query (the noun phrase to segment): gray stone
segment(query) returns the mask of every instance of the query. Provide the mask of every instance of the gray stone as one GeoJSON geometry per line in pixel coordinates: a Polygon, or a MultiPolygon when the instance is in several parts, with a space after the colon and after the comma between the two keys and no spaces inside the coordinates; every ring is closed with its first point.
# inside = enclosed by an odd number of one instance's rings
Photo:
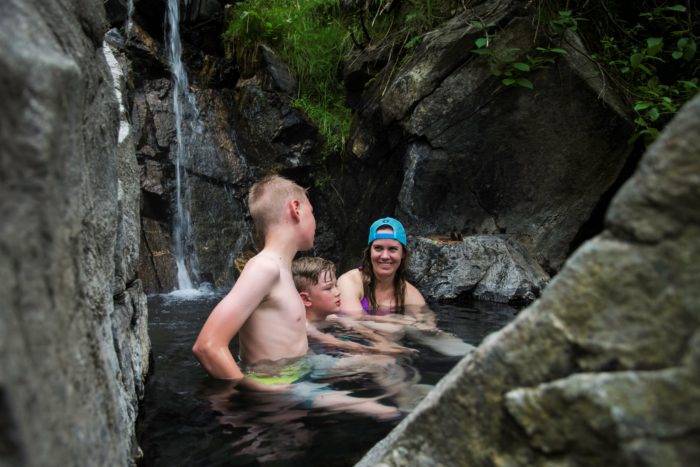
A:
{"type": "Polygon", "coordinates": [[[273,171],[311,167],[312,157],[320,148],[320,142],[318,131],[300,111],[292,107],[290,98],[277,92],[266,90],[264,85],[265,77],[255,76],[249,79],[239,81],[237,88],[235,117],[237,122],[236,131],[240,148],[245,155],[250,166],[255,168],[258,175],[273,171]]]}
{"type": "Polygon", "coordinates": [[[125,132],[120,140],[119,94],[122,90],[117,61],[113,61],[111,76],[102,43],[107,27],[103,2],[84,0],[78,2],[11,0],[4,2],[0,23],[0,98],[4,105],[0,118],[0,208],[0,326],[0,465],[73,465],[83,463],[99,465],[129,465],[135,450],[134,422],[150,347],[145,329],[147,316],[145,298],[135,277],[134,260],[139,253],[133,239],[138,236],[138,189],[134,189],[135,157],[125,132]]]}
{"type": "Polygon", "coordinates": [[[195,239],[195,248],[199,265],[200,279],[207,281],[217,288],[229,289],[234,281],[235,273],[234,260],[245,251],[253,248],[251,224],[247,216],[247,209],[243,203],[241,194],[234,188],[213,183],[200,177],[190,177],[192,193],[191,216],[195,239]]]}
{"type": "Polygon", "coordinates": [[[408,271],[413,283],[426,298],[436,300],[473,298],[504,303],[530,303],[535,299],[548,281],[549,277],[529,254],[523,246],[504,236],[481,235],[468,237],[457,241],[435,238],[413,237],[409,240],[410,259],[408,271]]]}
{"type": "Polygon", "coordinates": [[[139,276],[143,283],[144,290],[149,293],[171,291],[176,287],[177,268],[172,250],[173,244],[170,229],[170,225],[147,217],[142,217],[141,241],[140,243],[139,276]]]}
{"type": "Polygon", "coordinates": [[[473,353],[465,358],[388,437],[371,450],[359,465],[691,465],[698,454],[700,372],[700,240],[700,97],[696,97],[679,112],[644,156],[637,171],[615,197],[607,217],[607,230],[578,249],[533,305],[521,312],[513,323],[487,338],[473,353]]]}
{"type": "Polygon", "coordinates": [[[264,81],[270,89],[278,90],[291,96],[296,95],[298,83],[289,68],[270,47],[260,44],[260,53],[263,64],[263,71],[269,79],[264,81]]]}

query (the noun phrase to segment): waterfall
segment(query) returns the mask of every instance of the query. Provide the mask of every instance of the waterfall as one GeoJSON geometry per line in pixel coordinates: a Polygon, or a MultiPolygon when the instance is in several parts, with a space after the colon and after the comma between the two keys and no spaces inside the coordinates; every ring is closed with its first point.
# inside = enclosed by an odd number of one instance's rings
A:
{"type": "Polygon", "coordinates": [[[182,49],[179,30],[179,0],[168,0],[168,33],[166,39],[169,45],[169,57],[173,83],[172,91],[176,134],[175,162],[176,176],[176,211],[173,226],[173,234],[174,252],[177,268],[177,286],[179,290],[193,289],[198,280],[197,261],[196,254],[194,250],[192,230],[190,220],[189,207],[190,195],[186,171],[182,165],[188,160],[188,149],[191,136],[196,130],[198,114],[194,97],[189,91],[188,78],[182,62],[182,49]]]}
{"type": "Polygon", "coordinates": [[[131,32],[133,24],[134,2],[134,0],[128,0],[127,7],[127,18],[125,30],[125,37],[127,41],[131,38],[131,32]]]}

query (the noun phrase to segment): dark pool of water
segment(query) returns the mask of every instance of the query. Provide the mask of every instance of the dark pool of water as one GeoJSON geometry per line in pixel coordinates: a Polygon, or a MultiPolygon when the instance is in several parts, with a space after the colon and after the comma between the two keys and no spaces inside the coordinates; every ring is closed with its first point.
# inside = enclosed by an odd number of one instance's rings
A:
{"type": "MultiPolygon", "coordinates": [[[[214,296],[185,300],[177,300],[164,296],[151,296],[149,300],[149,332],[152,344],[153,359],[138,427],[139,444],[145,454],[139,465],[148,466],[196,465],[217,466],[269,465],[300,466],[337,466],[352,465],[397,424],[399,420],[379,421],[365,416],[304,410],[298,406],[247,396],[227,397],[220,384],[207,376],[191,353],[191,347],[201,326],[220,297],[214,296]]],[[[501,304],[475,303],[469,307],[444,306],[437,308],[439,327],[456,335],[468,343],[476,345],[487,335],[501,328],[515,317],[515,310],[501,304]]],[[[459,357],[446,357],[428,348],[407,340],[403,344],[420,349],[419,356],[404,362],[408,375],[420,374],[418,383],[433,385],[457,363],[459,357]]],[[[369,380],[356,379],[351,383],[369,386],[351,394],[366,397],[378,392],[369,380]]],[[[352,391],[351,384],[339,380],[334,388],[352,391]]]]}

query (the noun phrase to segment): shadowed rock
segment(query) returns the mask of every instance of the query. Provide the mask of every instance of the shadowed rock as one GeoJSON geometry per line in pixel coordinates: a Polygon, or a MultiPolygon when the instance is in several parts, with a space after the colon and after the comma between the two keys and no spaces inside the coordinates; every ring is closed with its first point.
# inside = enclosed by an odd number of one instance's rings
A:
{"type": "Polygon", "coordinates": [[[534,304],[522,312],[512,324],[487,338],[477,350],[458,364],[417,409],[363,459],[359,465],[647,465],[691,465],[700,453],[700,330],[700,155],[700,97],[694,98],[679,113],[645,155],[638,170],[615,197],[607,216],[607,230],[579,248],[534,304]]]}
{"type": "MultiPolygon", "coordinates": [[[[425,236],[455,231],[464,234],[505,234],[522,243],[546,270],[559,270],[579,230],[618,177],[629,155],[627,141],[633,129],[613,92],[589,60],[579,39],[572,33],[561,42],[566,55],[554,55],[555,63],[533,69],[526,77],[535,85],[533,90],[502,84],[502,76],[494,76],[491,58],[473,53],[475,40],[489,33],[489,50],[496,56],[509,49],[518,62],[536,47],[534,13],[522,1],[494,0],[474,6],[426,35],[410,61],[398,69],[385,70],[366,91],[348,146],[365,170],[367,179],[385,175],[373,169],[377,159],[393,159],[394,164],[404,163],[400,190],[383,194],[394,201],[392,208],[412,234],[425,236]],[[493,24],[485,33],[482,24],[493,24]]],[[[367,213],[370,206],[359,207],[367,213]]]]}
{"type": "Polygon", "coordinates": [[[135,442],[134,425],[148,362],[147,308],[140,281],[136,277],[139,230],[139,197],[138,174],[131,131],[125,114],[123,62],[110,45],[102,42],[107,29],[103,1],[54,1],[10,0],[3,2],[0,23],[0,99],[3,103],[0,121],[0,355],[0,465],[74,465],[84,463],[99,465],[128,465],[139,450],[135,442]]]}

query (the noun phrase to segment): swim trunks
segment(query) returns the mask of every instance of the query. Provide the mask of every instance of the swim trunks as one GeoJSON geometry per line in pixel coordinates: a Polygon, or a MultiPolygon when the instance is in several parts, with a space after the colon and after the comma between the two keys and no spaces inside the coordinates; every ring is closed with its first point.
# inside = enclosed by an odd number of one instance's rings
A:
{"type": "Polygon", "coordinates": [[[290,394],[306,409],[312,409],[317,396],[331,390],[328,384],[313,383],[307,380],[323,379],[338,360],[330,355],[320,354],[311,354],[284,366],[280,369],[275,371],[254,371],[246,372],[246,377],[265,385],[291,385],[290,394]]]}
{"type": "Polygon", "coordinates": [[[311,372],[311,367],[304,359],[300,359],[285,366],[273,373],[269,373],[257,371],[252,371],[246,374],[246,377],[265,385],[274,385],[291,384],[300,380],[311,372]]]}

